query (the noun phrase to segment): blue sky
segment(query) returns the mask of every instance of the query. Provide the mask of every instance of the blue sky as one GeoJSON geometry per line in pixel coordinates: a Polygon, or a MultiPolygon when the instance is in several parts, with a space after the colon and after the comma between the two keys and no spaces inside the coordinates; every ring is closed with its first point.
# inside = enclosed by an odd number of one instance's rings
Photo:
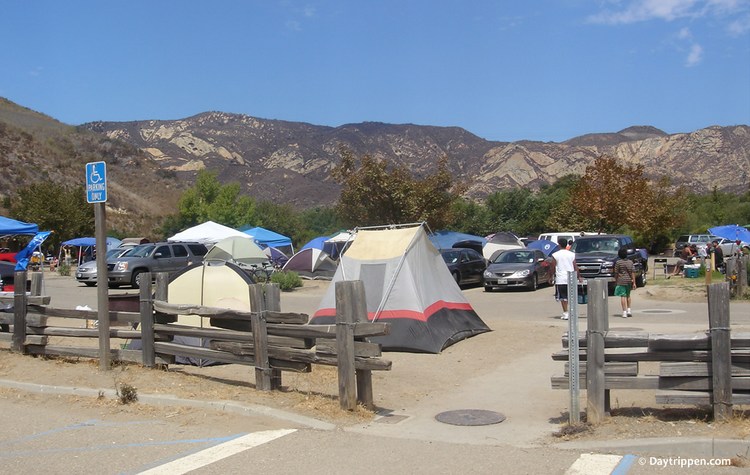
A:
{"type": "Polygon", "coordinates": [[[750,124],[750,0],[369,0],[286,1],[236,0],[20,1],[0,0],[0,96],[68,123],[184,118],[208,110],[241,113],[256,117],[334,126],[365,121],[460,127],[488,140],[512,141],[519,140],[562,141],[585,133],[612,132],[634,125],[652,125],[669,133],[688,132],[712,125],[750,124]]]}

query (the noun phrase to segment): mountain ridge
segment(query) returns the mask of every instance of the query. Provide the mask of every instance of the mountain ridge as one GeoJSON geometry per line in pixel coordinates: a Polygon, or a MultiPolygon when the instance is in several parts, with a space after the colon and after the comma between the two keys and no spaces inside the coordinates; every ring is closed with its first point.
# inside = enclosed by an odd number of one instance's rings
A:
{"type": "Polygon", "coordinates": [[[747,192],[750,166],[750,126],[712,126],[686,133],[670,134],[649,125],[635,125],[616,132],[586,134],[560,142],[526,140],[511,142],[489,141],[459,127],[385,123],[372,121],[334,127],[274,119],[262,119],[243,114],[208,111],[178,120],[97,121],[71,127],[5,99],[0,102],[0,164],[11,172],[0,180],[4,193],[12,193],[22,182],[20,175],[32,180],[53,178],[64,183],[78,183],[82,178],[83,162],[104,159],[114,166],[113,177],[118,186],[129,194],[127,199],[114,197],[109,206],[152,223],[173,212],[181,192],[192,184],[199,169],[213,170],[221,183],[238,182],[244,192],[257,199],[289,204],[298,208],[333,205],[339,196],[339,186],[330,176],[331,169],[339,163],[342,144],[359,158],[365,154],[407,167],[417,176],[431,173],[443,157],[456,178],[468,184],[467,198],[481,200],[493,192],[519,187],[538,189],[572,173],[579,174],[600,155],[614,156],[626,162],[643,165],[649,177],[671,176],[675,184],[688,186],[693,192],[704,193],[715,189],[736,193],[747,192]],[[33,158],[31,169],[22,170],[23,157],[33,158]],[[148,205],[133,204],[140,196],[148,205]],[[46,164],[40,158],[41,154],[50,157],[46,164]],[[68,168],[81,166],[80,172],[68,168]]]}

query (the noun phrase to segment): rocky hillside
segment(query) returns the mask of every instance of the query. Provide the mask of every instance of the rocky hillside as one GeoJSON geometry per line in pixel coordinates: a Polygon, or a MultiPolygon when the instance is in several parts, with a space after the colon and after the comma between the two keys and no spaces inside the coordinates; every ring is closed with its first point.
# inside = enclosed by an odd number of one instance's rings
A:
{"type": "Polygon", "coordinates": [[[340,144],[350,148],[357,157],[365,154],[408,165],[417,174],[430,172],[440,158],[446,157],[454,174],[469,185],[467,196],[480,199],[495,191],[522,186],[535,189],[571,173],[582,174],[597,155],[612,155],[629,162],[642,163],[653,177],[668,175],[698,192],[707,192],[715,188],[736,193],[748,190],[750,163],[750,127],[746,125],[707,128],[688,133],[669,135],[653,127],[639,126],[612,133],[589,134],[560,143],[527,141],[507,143],[487,141],[461,128],[387,124],[370,122],[332,127],[264,119],[220,112],[208,112],[177,121],[96,122],[74,127],[0,98],[0,199],[11,195],[20,186],[44,180],[73,185],[84,184],[84,164],[90,161],[107,160],[110,184],[109,217],[123,231],[146,229],[174,210],[181,192],[191,185],[199,169],[215,170],[222,182],[239,182],[245,191],[257,199],[286,203],[302,208],[335,203],[340,189],[330,178],[330,169],[338,163],[340,144]]]}
{"type": "MultiPolygon", "coordinates": [[[[63,124],[49,117],[0,98],[0,204],[13,195],[20,188],[36,182],[50,182],[72,187],[79,186],[84,194],[85,176],[85,163],[103,160],[107,162],[108,185],[108,223],[111,228],[127,233],[141,233],[152,228],[159,223],[165,214],[174,213],[177,200],[185,186],[179,182],[174,174],[160,168],[148,155],[131,145],[82,129],[63,124]]],[[[55,203],[50,203],[50,212],[54,212],[55,203]]],[[[0,209],[0,214],[7,215],[6,210],[0,209]]]]}
{"type": "Polygon", "coordinates": [[[244,115],[209,111],[183,120],[128,122],[124,123],[100,122],[85,124],[84,128],[136,146],[152,157],[159,165],[188,179],[199,169],[206,168],[217,172],[222,181],[237,180],[253,197],[290,203],[303,207],[334,203],[338,187],[330,178],[330,170],[339,160],[338,147],[341,143],[358,155],[367,154],[407,165],[417,173],[429,172],[441,157],[447,156],[452,170],[458,178],[469,183],[468,196],[481,198],[495,191],[520,186],[535,188],[554,182],[565,174],[580,173],[599,155],[612,155],[634,163],[642,163],[653,177],[667,175],[699,192],[707,192],[715,188],[730,191],[742,191],[747,189],[750,166],[750,126],[712,127],[688,133],[670,135],[649,126],[632,127],[615,133],[589,134],[560,143],[525,141],[509,143],[487,141],[460,128],[372,123],[349,124],[334,128],[301,123],[259,119],[244,115]]]}

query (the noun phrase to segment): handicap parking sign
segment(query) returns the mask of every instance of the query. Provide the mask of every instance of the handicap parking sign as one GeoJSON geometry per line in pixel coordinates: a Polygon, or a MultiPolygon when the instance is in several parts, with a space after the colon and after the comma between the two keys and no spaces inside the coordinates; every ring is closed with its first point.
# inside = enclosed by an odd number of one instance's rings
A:
{"type": "Polygon", "coordinates": [[[99,203],[107,201],[106,163],[102,161],[97,162],[91,162],[86,164],[86,183],[87,203],[99,203]]]}

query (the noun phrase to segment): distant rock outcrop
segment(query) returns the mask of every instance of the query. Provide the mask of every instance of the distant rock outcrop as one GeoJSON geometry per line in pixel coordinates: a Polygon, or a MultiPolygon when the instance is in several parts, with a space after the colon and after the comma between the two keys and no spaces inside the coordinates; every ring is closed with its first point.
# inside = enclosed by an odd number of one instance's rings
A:
{"type": "Polygon", "coordinates": [[[90,130],[123,140],[145,151],[163,167],[181,174],[192,173],[201,168],[215,170],[222,181],[236,180],[255,198],[277,200],[305,207],[332,203],[338,198],[338,186],[330,178],[330,172],[339,160],[339,144],[346,146],[358,156],[365,154],[408,166],[416,174],[429,173],[441,157],[447,157],[450,168],[459,179],[469,184],[467,196],[480,199],[495,191],[521,186],[535,189],[571,173],[582,174],[598,155],[610,155],[631,163],[641,163],[652,177],[668,175],[677,183],[689,185],[695,192],[707,192],[715,188],[731,191],[747,190],[747,172],[750,168],[750,127],[743,125],[731,127],[711,127],[693,132],[670,135],[651,126],[635,126],[613,133],[588,134],[559,143],[524,141],[509,143],[487,141],[460,128],[387,124],[370,122],[333,127],[255,118],[244,115],[209,112],[182,120],[115,123],[99,122],[83,125],[90,130]]]}

